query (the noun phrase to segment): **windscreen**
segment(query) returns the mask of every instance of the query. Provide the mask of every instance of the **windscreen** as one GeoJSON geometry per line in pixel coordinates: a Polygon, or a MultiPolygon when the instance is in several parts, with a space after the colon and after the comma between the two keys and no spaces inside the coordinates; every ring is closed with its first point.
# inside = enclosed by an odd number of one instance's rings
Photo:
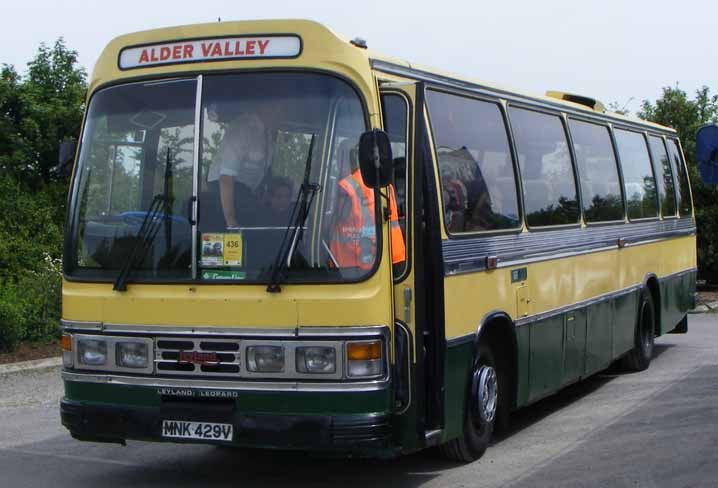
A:
{"type": "Polygon", "coordinates": [[[136,83],[104,89],[93,96],[89,107],[72,192],[70,221],[71,239],[66,260],[67,275],[109,281],[131,262],[128,281],[222,281],[261,283],[268,281],[280,264],[287,282],[331,282],[360,280],[371,272],[377,259],[377,233],[374,191],[364,185],[358,169],[357,148],[359,137],[366,128],[363,106],[349,84],[331,76],[308,73],[246,73],[203,77],[201,86],[195,78],[151,83],[136,83]]]}

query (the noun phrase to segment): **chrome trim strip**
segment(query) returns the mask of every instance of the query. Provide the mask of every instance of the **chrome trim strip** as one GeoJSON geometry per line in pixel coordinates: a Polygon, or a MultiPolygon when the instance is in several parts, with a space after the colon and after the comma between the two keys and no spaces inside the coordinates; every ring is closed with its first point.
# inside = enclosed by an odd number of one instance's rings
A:
{"type": "Polygon", "coordinates": [[[219,337],[227,336],[236,337],[299,338],[349,337],[354,338],[381,336],[389,337],[389,330],[387,326],[304,326],[293,328],[251,328],[215,326],[206,325],[192,326],[130,324],[109,324],[97,321],[81,321],[61,319],[61,329],[69,331],[98,331],[112,333],[137,334],[144,334],[156,336],[175,336],[179,335],[219,337]]]}
{"type": "Polygon", "coordinates": [[[412,394],[412,390],[413,386],[412,381],[413,376],[411,368],[412,364],[412,348],[413,348],[411,331],[405,325],[398,321],[395,322],[395,327],[400,327],[404,332],[407,341],[405,346],[407,351],[406,356],[407,360],[406,362],[408,386],[408,399],[404,408],[394,413],[397,415],[402,415],[407,412],[412,404],[413,399],[412,394]]]}
{"type": "Polygon", "coordinates": [[[691,268],[677,272],[666,275],[662,277],[657,278],[659,282],[660,281],[664,281],[670,279],[677,278],[688,274],[692,274],[697,273],[698,269],[696,267],[692,268],[691,268]]]}
{"type": "Polygon", "coordinates": [[[242,381],[238,382],[164,378],[154,377],[138,377],[104,374],[75,373],[63,370],[60,375],[64,381],[100,384],[110,384],[159,388],[206,389],[236,391],[268,391],[291,392],[368,392],[386,389],[390,383],[388,379],[369,381],[336,383],[336,382],[319,383],[297,382],[250,382],[242,381]]]}
{"type": "Polygon", "coordinates": [[[641,289],[643,285],[639,284],[616,291],[593,297],[589,299],[535,314],[520,318],[514,321],[516,328],[528,325],[535,322],[555,317],[556,316],[590,306],[599,303],[632,293],[641,289]]]}
{"type": "Polygon", "coordinates": [[[297,328],[297,337],[322,337],[341,336],[360,337],[389,336],[389,328],[386,326],[349,326],[345,327],[329,326],[301,326],[297,328]]]}
{"type": "MultiPolygon", "coordinates": [[[[642,283],[629,287],[568,305],[560,307],[514,320],[515,327],[522,327],[538,321],[583,308],[608,300],[613,299],[639,290],[643,287],[642,283]]],[[[475,333],[470,333],[463,335],[454,337],[446,340],[447,347],[454,347],[472,341],[476,335],[475,333]]],[[[658,278],[659,282],[679,277],[690,274],[697,273],[696,267],[680,271],[658,278]]]]}
{"type": "Polygon", "coordinates": [[[203,80],[203,77],[200,73],[197,78],[197,84],[195,105],[194,132],[193,161],[192,204],[191,214],[192,222],[192,257],[191,272],[193,281],[197,279],[197,262],[198,258],[197,241],[198,219],[197,204],[198,200],[199,168],[201,132],[201,107],[203,80]]]}
{"type": "Polygon", "coordinates": [[[695,234],[695,221],[691,218],[660,221],[656,220],[637,223],[631,223],[558,230],[547,230],[499,235],[480,235],[459,239],[450,239],[442,242],[445,276],[482,271],[486,269],[486,256],[496,256],[498,260],[498,268],[502,268],[604,251],[620,249],[618,244],[619,238],[627,246],[633,247],[663,240],[695,234]]]}

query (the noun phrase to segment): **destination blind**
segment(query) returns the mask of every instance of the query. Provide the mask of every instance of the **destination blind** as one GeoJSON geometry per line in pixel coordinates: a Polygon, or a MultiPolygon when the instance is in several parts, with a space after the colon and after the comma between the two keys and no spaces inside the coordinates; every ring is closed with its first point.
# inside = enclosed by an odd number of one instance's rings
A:
{"type": "Polygon", "coordinates": [[[235,59],[274,58],[290,58],[298,56],[301,51],[301,42],[299,36],[243,36],[223,38],[199,39],[156,44],[150,44],[124,48],[120,53],[118,62],[120,69],[129,69],[171,64],[194,62],[220,61],[235,59]]]}

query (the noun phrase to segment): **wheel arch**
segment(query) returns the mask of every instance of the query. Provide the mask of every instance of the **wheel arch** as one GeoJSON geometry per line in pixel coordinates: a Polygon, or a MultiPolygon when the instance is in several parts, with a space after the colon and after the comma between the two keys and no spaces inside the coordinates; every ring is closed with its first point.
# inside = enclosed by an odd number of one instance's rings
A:
{"type": "Polygon", "coordinates": [[[518,345],[514,322],[506,312],[496,310],[488,313],[483,317],[477,328],[474,343],[474,360],[478,360],[479,348],[480,344],[488,344],[492,351],[495,360],[499,362],[507,373],[510,394],[508,405],[511,411],[516,405],[518,378],[518,345]]]}
{"type": "Polygon", "coordinates": [[[660,287],[658,277],[653,273],[649,273],[644,277],[643,284],[643,288],[648,290],[654,303],[655,321],[655,335],[657,336],[661,335],[662,326],[661,328],[662,321],[661,318],[661,304],[660,287]]]}

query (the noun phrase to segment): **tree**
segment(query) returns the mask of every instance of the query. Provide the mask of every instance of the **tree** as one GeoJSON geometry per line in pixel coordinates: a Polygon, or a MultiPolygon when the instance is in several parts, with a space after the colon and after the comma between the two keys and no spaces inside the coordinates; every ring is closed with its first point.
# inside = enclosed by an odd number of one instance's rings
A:
{"type": "Polygon", "coordinates": [[[51,48],[42,43],[24,75],[19,74],[13,66],[3,65],[0,71],[0,204],[0,350],[14,348],[21,340],[42,340],[59,335],[60,293],[61,274],[59,260],[62,249],[62,228],[68,181],[51,170],[56,164],[60,140],[77,137],[80,129],[86,90],[86,73],[77,64],[77,53],[67,48],[62,39],[58,39],[51,48]]]}
{"type": "Polygon", "coordinates": [[[51,171],[56,165],[60,140],[78,136],[81,123],[86,89],[86,72],[77,66],[77,52],[67,48],[62,37],[51,48],[44,44],[40,45],[37,55],[28,65],[27,76],[20,76],[12,66],[3,65],[0,85],[0,170],[14,177],[32,190],[37,190],[62,178],[51,171]]]}
{"type": "Polygon", "coordinates": [[[705,86],[695,92],[695,98],[690,100],[686,92],[677,87],[664,87],[662,96],[654,103],[644,100],[639,115],[643,119],[672,127],[676,129],[681,140],[690,176],[698,233],[698,258],[699,276],[712,282],[718,282],[718,191],[716,187],[703,184],[698,173],[695,148],[695,135],[698,128],[705,123],[718,122],[718,95],[712,95],[709,88],[705,86]]]}

